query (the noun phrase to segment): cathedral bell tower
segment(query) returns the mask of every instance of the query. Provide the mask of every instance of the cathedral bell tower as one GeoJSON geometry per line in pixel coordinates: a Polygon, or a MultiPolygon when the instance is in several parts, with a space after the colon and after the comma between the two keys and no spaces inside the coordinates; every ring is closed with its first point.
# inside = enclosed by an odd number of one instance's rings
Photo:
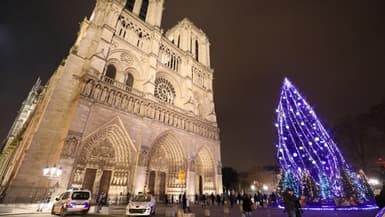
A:
{"type": "Polygon", "coordinates": [[[90,20],[98,25],[109,25],[110,27],[114,27],[116,23],[117,18],[123,9],[124,9],[136,15],[140,19],[153,26],[160,28],[163,10],[164,0],[97,0],[96,6],[91,16],[90,20]]]}
{"type": "Polygon", "coordinates": [[[125,9],[133,13],[139,17],[142,20],[146,22],[151,25],[159,28],[161,24],[163,9],[164,0],[127,0],[125,4],[125,9]]]}

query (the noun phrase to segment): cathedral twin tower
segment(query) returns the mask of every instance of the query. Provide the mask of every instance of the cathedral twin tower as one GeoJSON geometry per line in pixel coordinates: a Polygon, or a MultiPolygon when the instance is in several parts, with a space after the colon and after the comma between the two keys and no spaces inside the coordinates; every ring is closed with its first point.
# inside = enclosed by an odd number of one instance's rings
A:
{"type": "Polygon", "coordinates": [[[76,41],[66,58],[53,74],[46,85],[35,97],[33,109],[29,114],[23,125],[11,131],[16,135],[8,137],[0,157],[0,197],[3,202],[32,202],[63,191],[68,188],[83,188],[91,190],[93,194],[97,192],[107,192],[112,200],[127,193],[151,192],[160,200],[164,199],[164,195],[177,195],[184,191],[190,196],[205,193],[222,193],[222,182],[219,133],[214,106],[212,81],[214,71],[210,66],[209,43],[205,33],[185,18],[163,35],[160,28],[164,0],[98,0],[90,18],[83,21],[76,41]],[[51,178],[43,175],[43,169],[47,167],[61,167],[62,172],[59,177],[51,178]]]}

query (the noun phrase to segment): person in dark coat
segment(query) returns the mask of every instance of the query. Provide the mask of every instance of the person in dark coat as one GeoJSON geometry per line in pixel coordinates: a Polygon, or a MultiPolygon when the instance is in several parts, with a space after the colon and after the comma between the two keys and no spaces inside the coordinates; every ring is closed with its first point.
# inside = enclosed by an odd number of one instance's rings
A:
{"type": "Polygon", "coordinates": [[[254,198],[253,196],[254,199],[254,203],[257,204],[259,203],[257,194],[255,192],[254,194],[254,198]]]}
{"type": "Polygon", "coordinates": [[[242,206],[243,212],[244,212],[246,217],[251,217],[252,213],[252,203],[251,199],[248,194],[245,194],[243,198],[242,206]]]}
{"type": "Polygon", "coordinates": [[[218,206],[220,205],[221,201],[221,197],[218,193],[216,196],[216,202],[218,206]]]}
{"type": "Polygon", "coordinates": [[[107,205],[107,194],[103,192],[102,193],[100,196],[99,202],[98,203],[98,207],[96,212],[99,213],[102,208],[102,207],[107,205]]]}
{"type": "Polygon", "coordinates": [[[294,193],[293,189],[289,188],[287,188],[285,192],[283,194],[283,199],[285,206],[285,210],[288,214],[288,217],[301,217],[301,213],[303,211],[299,209],[301,208],[300,205],[299,200],[294,194],[294,193]]]}
{"type": "Polygon", "coordinates": [[[270,199],[269,199],[271,202],[271,206],[275,206],[276,204],[276,196],[274,192],[272,192],[270,196],[270,199]]]}
{"type": "Polygon", "coordinates": [[[381,208],[385,207],[385,181],[383,184],[382,191],[381,189],[380,194],[375,196],[375,199],[377,204],[380,209],[383,209],[381,208]]]}
{"type": "Polygon", "coordinates": [[[215,196],[212,192],[210,196],[211,200],[211,205],[214,205],[215,201],[215,196]]]}
{"type": "Polygon", "coordinates": [[[168,195],[166,193],[164,197],[165,199],[165,201],[166,207],[169,203],[168,195]]]}
{"type": "Polygon", "coordinates": [[[207,204],[207,202],[206,202],[208,198],[207,198],[205,194],[202,194],[202,198],[203,204],[202,202],[202,207],[205,207],[207,204]]]}
{"type": "Polygon", "coordinates": [[[264,207],[264,203],[263,194],[260,192],[258,192],[258,199],[260,207],[264,208],[262,207],[264,207]]]}
{"type": "Polygon", "coordinates": [[[187,201],[186,194],[185,192],[182,197],[182,207],[184,211],[185,213],[186,211],[187,205],[187,201]]]}
{"type": "Polygon", "coordinates": [[[231,209],[233,207],[235,198],[234,199],[234,195],[230,193],[230,203],[231,209]]]}
{"type": "Polygon", "coordinates": [[[242,197],[240,193],[239,192],[236,199],[236,203],[239,204],[240,204],[240,203],[242,199],[242,197]]]}

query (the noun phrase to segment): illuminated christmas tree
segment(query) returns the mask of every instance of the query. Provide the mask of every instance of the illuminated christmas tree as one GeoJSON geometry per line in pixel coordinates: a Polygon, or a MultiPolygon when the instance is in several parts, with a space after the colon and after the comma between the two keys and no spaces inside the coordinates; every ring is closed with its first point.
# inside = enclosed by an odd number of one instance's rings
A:
{"type": "MultiPolygon", "coordinates": [[[[374,199],[372,195],[368,190],[370,188],[362,176],[358,176],[344,159],[339,149],[320,121],[312,108],[289,80],[285,79],[283,83],[279,104],[276,110],[277,118],[276,126],[278,134],[277,157],[284,174],[288,172],[295,177],[289,179],[297,181],[295,185],[301,187],[301,192],[308,200],[312,204],[326,205],[333,206],[340,203],[338,201],[350,199],[352,205],[356,204],[361,206],[374,204],[374,199]]],[[[283,180],[281,188],[288,187],[283,180]]],[[[283,179],[288,179],[287,174],[282,176],[283,179]]]]}

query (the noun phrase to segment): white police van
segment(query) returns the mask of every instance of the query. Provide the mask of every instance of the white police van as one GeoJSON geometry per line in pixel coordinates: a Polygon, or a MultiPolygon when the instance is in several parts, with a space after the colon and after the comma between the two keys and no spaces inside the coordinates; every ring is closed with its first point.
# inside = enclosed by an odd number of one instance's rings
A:
{"type": "Polygon", "coordinates": [[[54,199],[56,200],[53,204],[51,212],[52,215],[60,214],[62,216],[72,213],[87,214],[90,208],[91,194],[92,193],[88,190],[67,190],[54,199]]]}

